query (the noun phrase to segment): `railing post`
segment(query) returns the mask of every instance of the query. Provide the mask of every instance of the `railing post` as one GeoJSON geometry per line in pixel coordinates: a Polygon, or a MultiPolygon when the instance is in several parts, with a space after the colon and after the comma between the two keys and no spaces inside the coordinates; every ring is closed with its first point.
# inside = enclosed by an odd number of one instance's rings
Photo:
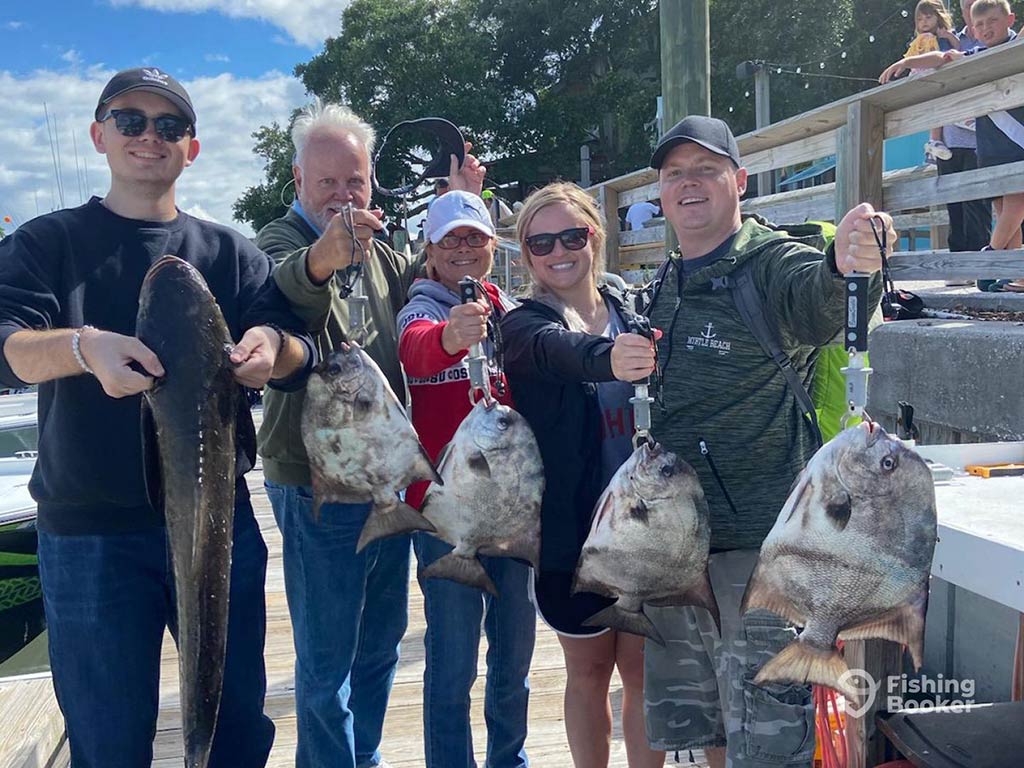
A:
{"type": "Polygon", "coordinates": [[[837,137],[836,223],[852,208],[862,202],[867,202],[880,209],[883,203],[882,188],[884,125],[884,112],[879,108],[862,100],[849,105],[847,112],[847,124],[839,129],[837,137]]]}
{"type": "MultiPolygon", "coordinates": [[[[660,0],[659,10],[661,53],[661,72],[663,107],[663,128],[666,132],[680,120],[689,115],[710,115],[710,29],[709,0],[660,0]]],[[[666,255],[677,247],[675,233],[671,226],[666,226],[665,243],[666,255]]]]}
{"type": "Polygon", "coordinates": [[[606,239],[605,250],[607,263],[605,268],[610,272],[620,275],[618,192],[607,184],[601,184],[598,193],[598,201],[605,218],[606,239]]]}
{"type": "MultiPolygon", "coordinates": [[[[837,224],[848,211],[861,202],[871,203],[877,210],[883,206],[882,194],[884,111],[862,100],[848,105],[847,124],[839,129],[837,137],[837,167],[835,213],[837,224]]],[[[902,649],[894,643],[882,640],[848,641],[845,646],[845,658],[850,668],[865,671],[878,688],[874,702],[868,710],[856,716],[847,708],[846,735],[850,768],[865,768],[884,762],[885,737],[876,727],[875,716],[885,705],[887,676],[900,674],[902,649]]]]}

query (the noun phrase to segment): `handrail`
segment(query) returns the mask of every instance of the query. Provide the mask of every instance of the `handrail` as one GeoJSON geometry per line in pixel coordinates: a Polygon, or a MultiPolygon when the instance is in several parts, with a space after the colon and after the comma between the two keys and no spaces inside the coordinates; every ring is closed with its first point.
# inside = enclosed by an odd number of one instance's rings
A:
{"type": "MultiPolygon", "coordinates": [[[[1024,162],[939,177],[927,166],[882,174],[883,140],[994,111],[1024,105],[1024,38],[944,66],[853,95],[737,137],[745,167],[753,174],[837,154],[836,183],[743,200],[743,209],[781,221],[836,218],[836,211],[844,212],[857,202],[866,201],[892,213],[933,209],[947,203],[1024,191],[1024,162]]],[[[649,233],[620,233],[618,209],[658,196],[657,172],[647,167],[603,182],[587,189],[599,201],[605,213],[608,235],[606,247],[609,270],[618,272],[627,264],[644,265],[660,259],[664,241],[649,233]]],[[[985,275],[994,269],[1007,276],[1024,274],[1024,251],[1006,251],[965,259],[959,264],[953,259],[932,259],[926,271],[935,279],[962,277],[967,265],[984,266],[985,275]]],[[[901,263],[903,255],[896,255],[893,263],[901,263]]],[[[931,214],[933,237],[937,228],[931,214]]],[[[920,268],[904,274],[920,274],[920,268]]]]}

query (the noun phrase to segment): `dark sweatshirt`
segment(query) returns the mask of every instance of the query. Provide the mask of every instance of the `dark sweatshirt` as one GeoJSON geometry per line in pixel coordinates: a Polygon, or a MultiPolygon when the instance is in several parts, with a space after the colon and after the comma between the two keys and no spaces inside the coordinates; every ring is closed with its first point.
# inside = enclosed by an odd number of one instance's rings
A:
{"type": "MultiPolygon", "coordinates": [[[[118,217],[94,198],[81,207],[64,210],[34,219],[0,242],[0,383],[7,386],[24,386],[11,369],[4,350],[7,338],[20,330],[72,328],[87,324],[124,335],[134,335],[140,288],[148,267],[165,254],[173,254],[195,266],[204,276],[221,309],[233,339],[237,341],[248,327],[273,322],[297,334],[309,350],[306,369],[277,387],[300,386],[313,360],[312,341],[269,276],[274,262],[236,231],[180,213],[172,222],[147,222],[118,217]]],[[[38,528],[56,534],[94,534],[140,530],[164,524],[147,500],[142,465],[140,414],[141,395],[117,399],[105,395],[98,380],[90,375],[76,375],[39,384],[39,455],[29,488],[39,507],[38,528]]],[[[252,466],[240,445],[237,465],[239,476],[252,466]]]]}

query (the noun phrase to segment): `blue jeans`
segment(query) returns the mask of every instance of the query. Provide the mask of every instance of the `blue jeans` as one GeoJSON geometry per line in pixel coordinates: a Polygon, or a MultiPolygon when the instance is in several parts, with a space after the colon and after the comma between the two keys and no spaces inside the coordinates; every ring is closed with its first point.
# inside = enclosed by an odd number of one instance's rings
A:
{"type": "MultiPolygon", "coordinates": [[[[527,713],[529,693],[528,674],[534,647],[536,622],[535,609],[529,597],[531,567],[507,558],[483,557],[479,558],[499,591],[497,599],[479,590],[443,578],[418,579],[424,595],[427,626],[425,638],[426,666],[424,677],[424,736],[427,768],[475,768],[470,721],[470,691],[476,679],[481,619],[488,642],[484,713],[488,733],[486,756],[486,768],[524,768],[529,765],[524,746],[527,733],[527,713]]],[[[447,543],[423,532],[413,536],[419,574],[437,558],[453,550],[447,543]]]]}
{"type": "MultiPolygon", "coordinates": [[[[73,768],[149,768],[153,758],[153,745],[160,701],[159,688],[161,647],[165,625],[177,636],[176,598],[171,559],[165,529],[159,528],[136,533],[64,536],[40,532],[38,553],[55,693],[65,718],[73,768]]],[[[263,712],[266,683],[263,653],[266,624],[264,590],[267,551],[247,496],[236,498],[231,574],[229,618],[223,690],[209,767],[244,766],[264,767],[274,739],[274,724],[263,712]]]]}
{"type": "Polygon", "coordinates": [[[297,768],[363,768],[379,765],[383,722],[399,655],[399,646],[408,622],[409,535],[376,541],[356,556],[355,547],[371,504],[323,504],[317,521],[313,521],[311,488],[266,482],[266,487],[284,542],[283,558],[286,589],[296,651],[297,768]]]}

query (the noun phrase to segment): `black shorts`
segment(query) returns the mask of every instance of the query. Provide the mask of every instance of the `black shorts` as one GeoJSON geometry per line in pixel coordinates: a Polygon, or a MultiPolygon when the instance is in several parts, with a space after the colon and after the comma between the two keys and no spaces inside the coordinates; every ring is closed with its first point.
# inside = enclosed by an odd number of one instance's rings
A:
{"type": "Polygon", "coordinates": [[[573,574],[560,572],[546,572],[539,575],[534,582],[534,602],[543,620],[560,635],[571,637],[593,637],[609,631],[605,628],[583,626],[584,621],[614,603],[614,599],[587,592],[571,594],[573,574]]]}

